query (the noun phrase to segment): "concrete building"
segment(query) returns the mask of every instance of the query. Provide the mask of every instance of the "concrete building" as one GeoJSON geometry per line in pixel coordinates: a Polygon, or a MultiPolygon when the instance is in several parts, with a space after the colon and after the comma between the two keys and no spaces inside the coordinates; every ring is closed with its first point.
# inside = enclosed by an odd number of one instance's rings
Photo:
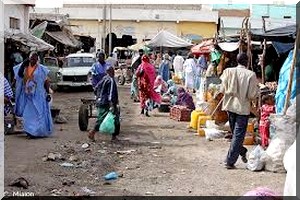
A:
{"type": "Polygon", "coordinates": [[[4,4],[4,29],[5,31],[13,34],[22,33],[29,33],[29,11],[31,6],[33,6],[34,5],[26,4],[4,4]]]}
{"type": "Polygon", "coordinates": [[[111,30],[117,38],[121,38],[125,36],[132,36],[132,38],[136,43],[144,40],[148,40],[155,36],[160,30],[166,30],[178,36],[195,35],[202,37],[214,37],[217,30],[218,16],[218,12],[211,10],[210,6],[194,5],[149,5],[145,4],[135,5],[112,5],[111,12],[107,4],[105,12],[103,5],[87,4],[82,4],[80,5],[65,5],[60,9],[36,9],[35,12],[65,14],[68,16],[73,32],[79,35],[88,35],[96,38],[96,48],[101,48],[104,42],[102,38],[107,38],[110,31],[109,23],[110,13],[111,13],[112,25],[111,30]]]}
{"type": "Polygon", "coordinates": [[[262,29],[263,25],[262,16],[267,17],[265,18],[266,24],[266,28],[267,30],[279,27],[288,25],[295,24],[296,18],[296,5],[288,5],[281,2],[274,2],[274,4],[218,4],[212,5],[212,9],[219,12],[219,15],[221,23],[221,30],[223,26],[223,32],[225,35],[229,35],[238,33],[242,27],[242,22],[245,17],[250,17],[251,27],[253,29],[262,29]]]}

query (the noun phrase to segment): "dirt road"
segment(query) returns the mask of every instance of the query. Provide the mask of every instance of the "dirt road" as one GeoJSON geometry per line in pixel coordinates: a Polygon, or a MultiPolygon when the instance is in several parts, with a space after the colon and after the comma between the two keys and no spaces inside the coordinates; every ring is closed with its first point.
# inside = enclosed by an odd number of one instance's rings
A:
{"type": "MultiPolygon", "coordinates": [[[[55,132],[51,138],[32,140],[27,140],[23,134],[5,136],[5,190],[7,195],[19,194],[28,195],[124,195],[181,195],[216,195],[221,196],[242,195],[247,191],[264,185],[282,195],[285,178],[285,174],[278,174],[266,172],[251,172],[245,169],[246,165],[239,160],[236,170],[226,170],[222,165],[230,143],[224,140],[207,141],[186,129],[187,123],[177,122],[169,119],[168,114],[153,112],[150,118],[140,116],[138,104],[134,104],[130,99],[128,86],[119,87],[121,110],[121,134],[119,143],[110,143],[110,137],[103,135],[97,135],[97,141],[92,143],[87,140],[86,132],[81,132],[78,127],[78,111],[80,103],[80,98],[94,96],[91,92],[80,91],[65,93],[55,93],[54,98],[54,105],[62,109],[61,114],[68,119],[68,123],[61,125],[55,124],[55,132]],[[23,176],[30,184],[27,190],[9,186],[12,180],[23,176]],[[104,174],[114,171],[123,176],[114,181],[106,182],[103,178],[104,174]],[[42,158],[50,153],[60,153],[56,161],[46,161],[42,158]],[[67,167],[61,166],[62,163],[69,163],[74,165],[67,167]],[[82,148],[83,143],[89,143],[89,148],[82,148]]],[[[94,120],[90,119],[90,127],[94,125],[94,120]]],[[[250,151],[252,146],[247,147],[250,151]]]]}

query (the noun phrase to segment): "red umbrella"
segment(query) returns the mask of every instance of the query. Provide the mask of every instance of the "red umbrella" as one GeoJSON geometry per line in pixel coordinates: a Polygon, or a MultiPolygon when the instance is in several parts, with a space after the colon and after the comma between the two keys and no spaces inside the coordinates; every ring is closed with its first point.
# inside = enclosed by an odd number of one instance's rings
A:
{"type": "Polygon", "coordinates": [[[207,40],[205,41],[204,41],[197,45],[191,48],[191,52],[194,54],[209,54],[214,45],[213,40],[207,40]]]}

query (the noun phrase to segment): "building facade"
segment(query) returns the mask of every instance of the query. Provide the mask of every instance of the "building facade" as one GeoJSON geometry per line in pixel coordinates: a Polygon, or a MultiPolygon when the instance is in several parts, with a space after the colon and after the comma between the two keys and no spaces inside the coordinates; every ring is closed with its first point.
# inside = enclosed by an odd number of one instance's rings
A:
{"type": "Polygon", "coordinates": [[[237,34],[242,27],[242,23],[245,17],[250,17],[251,29],[263,29],[263,22],[262,17],[265,17],[265,25],[267,30],[279,27],[288,25],[295,24],[296,18],[296,5],[287,5],[282,2],[274,2],[274,4],[218,4],[212,5],[212,9],[219,12],[219,17],[221,18],[220,23],[221,21],[221,32],[223,31],[224,34],[227,35],[237,34]],[[240,14],[244,13],[244,15],[240,14]]]}
{"type": "Polygon", "coordinates": [[[145,4],[137,5],[112,5],[111,10],[108,4],[104,10],[104,5],[86,4],[79,5],[64,5],[64,7],[60,9],[36,9],[36,12],[41,12],[65,14],[68,16],[73,32],[79,35],[88,35],[96,38],[96,48],[101,48],[104,42],[103,39],[106,38],[110,31],[118,38],[122,38],[124,36],[131,36],[136,42],[140,42],[144,40],[148,40],[152,38],[161,30],[166,30],[178,36],[195,35],[206,38],[207,37],[214,37],[217,30],[218,16],[218,12],[211,11],[210,7],[199,5],[149,5],[145,4]],[[109,21],[111,13],[111,28],[109,21]]]}
{"type": "Polygon", "coordinates": [[[25,34],[29,33],[29,13],[30,7],[33,5],[25,4],[4,4],[4,30],[7,32],[15,34],[20,33],[25,33],[25,34]]]}

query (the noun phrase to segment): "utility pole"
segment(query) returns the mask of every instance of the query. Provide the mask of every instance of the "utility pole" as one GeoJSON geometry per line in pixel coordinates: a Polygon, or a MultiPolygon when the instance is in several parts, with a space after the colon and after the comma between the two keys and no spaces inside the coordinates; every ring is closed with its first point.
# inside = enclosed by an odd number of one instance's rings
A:
{"type": "Polygon", "coordinates": [[[108,54],[111,54],[112,52],[112,5],[111,3],[109,8],[110,10],[109,26],[109,50],[108,54]]]}
{"type": "Polygon", "coordinates": [[[103,9],[103,41],[102,45],[103,44],[102,48],[105,52],[106,41],[105,43],[106,35],[106,4],[104,4],[103,9]]]}

